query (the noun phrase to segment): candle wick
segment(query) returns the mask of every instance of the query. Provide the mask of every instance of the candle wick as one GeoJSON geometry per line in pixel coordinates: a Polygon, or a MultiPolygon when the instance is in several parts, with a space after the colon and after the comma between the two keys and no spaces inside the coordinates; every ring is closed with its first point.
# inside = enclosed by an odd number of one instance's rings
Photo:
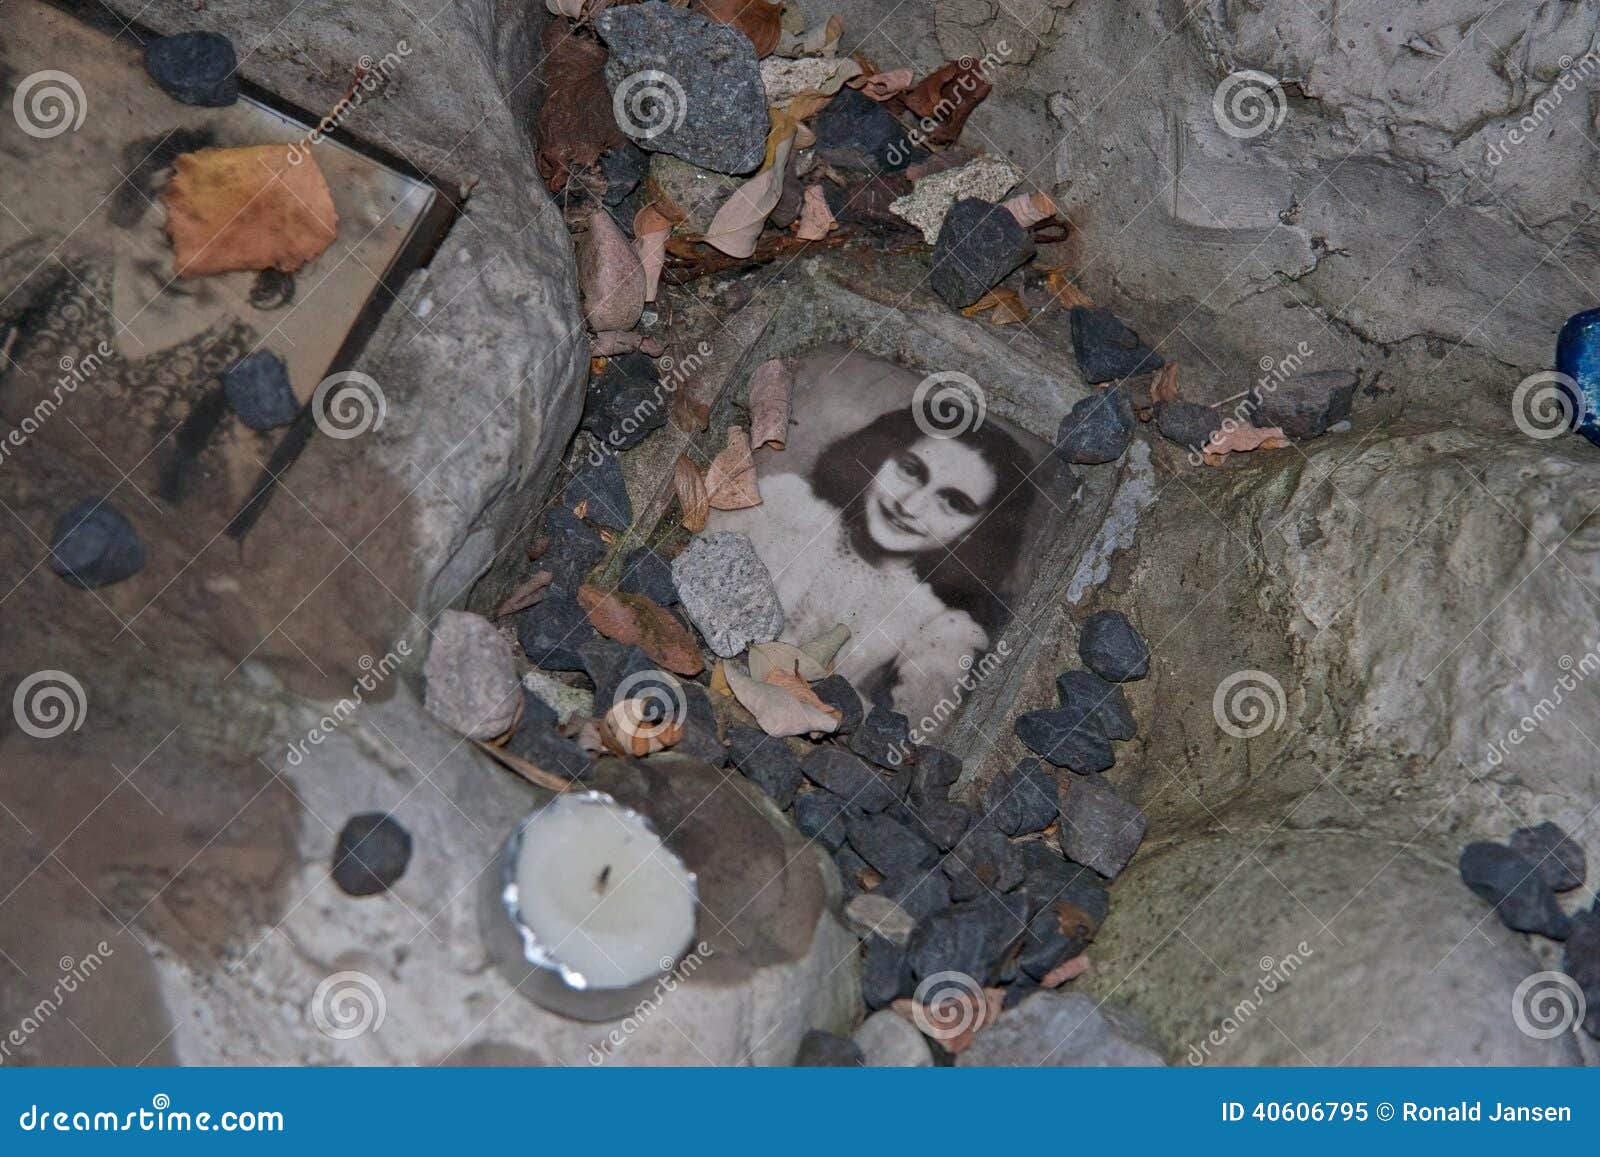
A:
{"type": "Polygon", "coordinates": [[[603,894],[607,886],[612,869],[611,865],[607,864],[599,874],[596,891],[603,894]]]}

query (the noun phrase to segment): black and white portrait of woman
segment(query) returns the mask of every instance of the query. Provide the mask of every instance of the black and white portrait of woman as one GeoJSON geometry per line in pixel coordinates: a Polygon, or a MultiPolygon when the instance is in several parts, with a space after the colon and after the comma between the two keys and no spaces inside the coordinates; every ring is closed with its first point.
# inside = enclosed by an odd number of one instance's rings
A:
{"type": "Polygon", "coordinates": [[[712,529],[743,531],[773,575],[785,614],[784,640],[801,644],[843,623],[852,633],[835,666],[869,702],[885,703],[917,720],[934,714],[939,703],[960,704],[959,680],[999,639],[1026,581],[1027,547],[1043,500],[1035,473],[1044,444],[992,417],[967,413],[949,429],[928,420],[926,404],[913,401],[923,375],[878,359],[829,347],[797,366],[790,442],[784,450],[757,452],[762,505],[712,516],[712,529]]]}

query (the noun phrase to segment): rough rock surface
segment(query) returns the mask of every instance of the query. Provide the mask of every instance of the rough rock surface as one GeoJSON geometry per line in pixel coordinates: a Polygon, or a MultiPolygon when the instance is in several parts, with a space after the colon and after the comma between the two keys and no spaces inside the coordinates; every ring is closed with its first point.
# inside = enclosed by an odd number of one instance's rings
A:
{"type": "Polygon", "coordinates": [[[783,611],[772,579],[747,536],[734,531],[702,533],[672,562],[672,576],[683,606],[713,652],[726,658],[738,655],[752,643],[775,640],[783,624],[783,611]]]}
{"type": "Polygon", "coordinates": [[[1046,991],[1033,994],[977,1034],[972,1045],[957,1057],[958,1067],[1030,1066],[1079,1067],[1134,1066],[1162,1066],[1164,1062],[1157,1039],[1132,1011],[1111,1003],[1102,1003],[1082,993],[1046,991]]]}

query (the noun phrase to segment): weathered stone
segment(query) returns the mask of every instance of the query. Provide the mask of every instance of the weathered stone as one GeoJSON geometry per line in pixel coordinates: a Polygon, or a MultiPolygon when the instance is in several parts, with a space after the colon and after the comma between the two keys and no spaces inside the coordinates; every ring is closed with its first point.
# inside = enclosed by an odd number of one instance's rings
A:
{"type": "Polygon", "coordinates": [[[978,157],[964,165],[925,176],[916,182],[912,193],[893,201],[889,210],[918,228],[927,244],[935,245],[945,216],[957,200],[975,198],[988,203],[999,203],[1026,175],[1004,155],[986,155],[978,157]]]}
{"type": "Polygon", "coordinates": [[[893,803],[895,798],[888,783],[876,771],[848,752],[834,746],[819,746],[806,757],[802,765],[802,771],[807,779],[866,812],[880,812],[893,803]]]}
{"type": "Polygon", "coordinates": [[[982,827],[968,833],[942,861],[942,870],[951,881],[951,898],[958,903],[990,893],[1006,892],[1017,886],[1023,879],[1023,865],[1007,838],[994,828],[982,827]]]}
{"type": "Polygon", "coordinates": [[[1107,878],[1115,877],[1127,864],[1142,841],[1148,822],[1139,807],[1119,796],[1099,775],[1075,780],[1063,787],[1060,797],[1060,839],[1062,850],[1068,858],[1092,868],[1107,878]]]}
{"type": "Polygon", "coordinates": [[[846,923],[864,939],[872,935],[880,936],[902,946],[907,943],[915,926],[915,918],[903,909],[893,900],[878,892],[856,895],[845,907],[846,923]]]}
{"type": "Polygon", "coordinates": [[[648,694],[650,688],[666,689],[670,686],[664,676],[652,677],[660,671],[641,648],[594,635],[577,648],[579,661],[594,687],[594,712],[597,717],[604,716],[618,701],[619,690],[625,681],[634,681],[636,692],[632,697],[648,694]]]}
{"type": "Polygon", "coordinates": [[[739,771],[764,791],[781,809],[790,807],[801,784],[802,772],[799,761],[782,739],[769,736],[755,728],[736,726],[727,731],[728,755],[739,771]]]}
{"type": "Polygon", "coordinates": [[[882,937],[873,936],[867,939],[863,948],[861,984],[862,997],[868,1008],[882,1009],[896,999],[911,994],[913,981],[907,950],[882,937]]]}
{"type": "Polygon", "coordinates": [[[1133,376],[1160,368],[1164,363],[1161,357],[1142,343],[1137,334],[1123,323],[1110,309],[1078,306],[1069,311],[1074,350],[1080,372],[1087,383],[1096,384],[1133,376]]]}
{"type": "Polygon", "coordinates": [[[589,227],[574,240],[579,285],[587,323],[596,332],[631,330],[640,320],[645,304],[647,282],[642,263],[626,233],[603,207],[594,206],[589,215],[589,227]]]}
{"type": "Polygon", "coordinates": [[[643,595],[663,607],[672,607],[679,602],[677,591],[672,579],[670,563],[650,547],[639,547],[629,553],[624,560],[623,569],[617,588],[626,593],[643,595]]]}
{"type": "Polygon", "coordinates": [[[1059,700],[1062,704],[1090,710],[1094,721],[1109,740],[1132,740],[1138,731],[1123,689],[1119,684],[1110,682],[1089,671],[1074,670],[1058,675],[1056,682],[1059,700]]]}
{"type": "Polygon", "coordinates": [[[1578,914],[1574,919],[1564,948],[1563,969],[1580,987],[1584,995],[1585,1015],[1581,1025],[1591,1037],[1600,1038],[1600,912],[1589,911],[1578,914]]]}
{"type": "Polygon", "coordinates": [[[541,535],[546,541],[545,548],[533,565],[536,570],[549,571],[553,576],[552,589],[574,594],[606,552],[606,547],[597,530],[564,506],[556,506],[546,512],[541,521],[541,535]]]}
{"type": "Polygon", "coordinates": [[[1058,780],[1053,769],[1038,759],[1025,759],[1017,763],[1011,771],[995,778],[985,792],[983,798],[983,819],[1006,835],[1015,837],[1042,830],[1055,821],[1057,813],[1058,780]]]}
{"type": "Polygon", "coordinates": [[[1000,206],[970,198],[956,202],[945,215],[931,259],[930,283],[937,294],[951,307],[959,309],[971,304],[1034,254],[1034,245],[1027,232],[1007,210],[1000,206]]]}
{"type": "MultiPolygon", "coordinates": [[[[617,208],[643,182],[650,169],[650,155],[629,141],[610,149],[601,156],[601,170],[607,183],[602,199],[607,208],[617,208]]],[[[625,219],[618,224],[628,223],[625,219]]]]}
{"type": "Polygon", "coordinates": [[[802,1040],[795,1061],[795,1067],[858,1067],[863,1064],[862,1049],[850,1038],[818,1030],[810,1030],[802,1040]]]}
{"type": "Polygon", "coordinates": [[[1035,980],[1042,980],[1058,965],[1079,955],[1088,946],[1099,926],[1099,920],[1070,901],[1062,899],[1043,906],[1031,920],[1018,959],[1020,971],[1035,980]]]}
{"type": "Polygon", "coordinates": [[[1358,380],[1354,371],[1330,370],[1302,374],[1258,390],[1259,396],[1252,396],[1248,409],[1252,424],[1264,427],[1278,426],[1290,437],[1299,439],[1319,437],[1332,425],[1348,417],[1358,380]]]}
{"type": "Polygon", "coordinates": [[[1026,906],[1020,898],[1012,896],[986,896],[936,912],[919,922],[907,951],[913,975],[918,980],[944,972],[961,972],[984,986],[997,979],[1001,959],[1027,928],[1026,906]]]}
{"type": "Polygon", "coordinates": [[[1512,849],[1535,866],[1546,883],[1556,892],[1568,891],[1583,884],[1586,876],[1586,855],[1581,845],[1569,837],[1562,828],[1549,820],[1532,827],[1518,829],[1511,834],[1510,843],[1512,849]]]}
{"type": "Polygon", "coordinates": [[[845,817],[845,827],[850,844],[866,861],[883,874],[907,872],[932,866],[939,854],[932,844],[889,816],[847,813],[845,817]]]}
{"type": "Polygon", "coordinates": [[[931,1067],[934,1062],[931,1048],[926,1038],[907,1018],[890,1009],[884,1009],[870,1015],[855,1031],[853,1039],[861,1051],[863,1065],[870,1067],[931,1067]]]}
{"type": "Polygon", "coordinates": [[[604,73],[618,111],[618,125],[628,137],[647,151],[670,153],[700,167],[732,174],[750,173],[762,160],[770,120],[754,46],[742,32],[692,11],[652,2],[607,9],[594,18],[595,27],[609,51],[604,73]]]}
{"type": "Polygon", "coordinates": [[[561,504],[568,509],[583,508],[585,521],[617,530],[626,530],[633,520],[632,508],[623,478],[620,462],[616,455],[602,454],[594,461],[587,464],[571,478],[562,494],[561,504]]]}
{"type": "Polygon", "coordinates": [[[951,898],[948,878],[940,870],[919,868],[914,870],[888,874],[874,891],[878,894],[894,901],[914,919],[919,920],[950,905],[951,898]]]}
{"type": "Polygon", "coordinates": [[[583,609],[566,589],[551,586],[541,602],[519,613],[517,620],[518,642],[525,656],[538,667],[558,671],[583,671],[585,665],[580,651],[588,643],[598,638],[583,609]]]}
{"type": "Polygon", "coordinates": [[[53,527],[50,551],[50,569],[69,583],[83,589],[93,589],[120,582],[139,572],[145,566],[146,550],[132,522],[106,499],[85,499],[72,506],[57,519],[53,527]]]}
{"type": "Polygon", "coordinates": [[[720,656],[733,658],[753,643],[775,640],[783,625],[783,612],[770,574],[759,558],[748,536],[737,531],[700,533],[672,563],[672,575],[683,606],[711,649],[720,656]]]}
{"type": "MultiPolygon", "coordinates": [[[[951,801],[935,801],[913,809],[913,828],[930,840],[942,851],[947,851],[956,846],[973,823],[974,817],[972,811],[964,805],[951,801]]],[[[1055,807],[1052,795],[1051,814],[1053,819],[1055,807]]]]}
{"type": "Polygon", "coordinates": [[[404,874],[412,853],[412,839],[409,832],[389,814],[374,812],[352,816],[340,831],[332,857],[332,877],[341,890],[352,896],[368,896],[388,890],[404,874]]]}
{"type": "Polygon", "coordinates": [[[268,430],[292,422],[301,408],[292,388],[286,366],[278,355],[268,349],[256,349],[225,371],[222,377],[222,386],[229,406],[244,424],[255,430],[268,430]]]}
{"type": "Polygon", "coordinates": [[[203,107],[225,107],[236,103],[239,94],[238,63],[232,42],[225,36],[214,32],[192,31],[154,38],[146,43],[144,59],[148,73],[168,95],[185,104],[203,107]]]}
{"type": "Polygon", "coordinates": [[[1041,991],[1031,995],[977,1035],[972,1045],[957,1057],[958,1067],[1042,1067],[1164,1066],[1165,1062],[1160,1042],[1142,1020],[1128,1008],[1074,992],[1041,991]]]}
{"type": "Polygon", "coordinates": [[[488,739],[505,733],[515,720],[521,700],[521,687],[507,641],[486,618],[466,612],[445,610],[437,620],[424,670],[426,685],[425,707],[437,720],[469,739],[488,739]]]}
{"type": "Polygon", "coordinates": [[[1187,401],[1168,401],[1156,405],[1155,420],[1158,429],[1163,436],[1190,450],[1202,450],[1223,423],[1223,416],[1211,407],[1187,401]]]}
{"type": "Polygon", "coordinates": [[[1053,764],[1086,775],[1106,770],[1114,764],[1114,753],[1090,710],[1075,703],[1053,709],[1028,712],[1016,719],[1012,729],[1028,748],[1053,764]]]}
{"type": "Polygon", "coordinates": [[[914,808],[935,802],[941,802],[947,800],[950,789],[960,777],[962,770],[961,760],[949,752],[929,745],[922,745],[917,748],[917,760],[914,767],[908,795],[909,801],[914,808]]]}
{"type": "Polygon", "coordinates": [[[817,136],[816,152],[819,159],[842,168],[870,171],[897,172],[925,152],[910,143],[906,132],[883,105],[855,89],[845,88],[832,98],[817,116],[814,125],[817,136]]]}
{"type": "Polygon", "coordinates": [[[1481,841],[1470,844],[1462,851],[1459,866],[1462,879],[1473,892],[1492,906],[1502,922],[1513,931],[1538,933],[1559,940],[1566,937],[1570,924],[1549,885],[1535,865],[1504,845],[1481,841]]]}
{"type": "Polygon", "coordinates": [[[670,395],[661,386],[656,362],[642,353],[625,353],[607,359],[605,370],[588,383],[581,425],[601,443],[602,452],[613,453],[632,449],[667,422],[670,395]]]}
{"type": "Polygon", "coordinates": [[[860,697],[845,677],[835,674],[812,685],[811,689],[823,702],[842,713],[835,735],[848,735],[860,725],[864,718],[864,711],[860,697]]]}
{"type": "Polygon", "coordinates": [[[1115,461],[1125,453],[1131,441],[1136,422],[1131,402],[1124,390],[1111,386],[1077,402],[1061,421],[1055,440],[1055,453],[1065,462],[1072,464],[1101,464],[1115,461]]]}
{"type": "Polygon", "coordinates": [[[1091,615],[1083,625],[1079,640],[1079,653],[1084,662],[1094,673],[1107,680],[1120,683],[1143,678],[1148,671],[1149,649],[1143,638],[1123,612],[1107,610],[1091,615]]]}
{"type": "Polygon", "coordinates": [[[910,725],[907,716],[875,704],[849,737],[849,745],[851,750],[880,767],[897,772],[918,761],[918,748],[910,741],[910,725]]]}
{"type": "Polygon", "coordinates": [[[793,805],[795,826],[806,836],[815,839],[830,851],[838,849],[846,839],[845,819],[849,801],[821,790],[797,794],[793,805]]]}

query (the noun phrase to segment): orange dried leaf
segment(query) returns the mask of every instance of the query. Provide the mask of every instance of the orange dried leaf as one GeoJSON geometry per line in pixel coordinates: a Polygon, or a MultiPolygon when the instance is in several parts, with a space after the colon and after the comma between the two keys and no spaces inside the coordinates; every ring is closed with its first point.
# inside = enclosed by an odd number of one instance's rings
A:
{"type": "Polygon", "coordinates": [[[719,510],[738,510],[760,505],[762,501],[749,438],[743,426],[731,426],[728,430],[725,448],[712,460],[705,474],[705,486],[709,507],[719,510]]]}
{"type": "Polygon", "coordinates": [[[241,148],[205,149],[176,157],[174,174],[161,195],[167,211],[167,230],[174,248],[176,274],[184,277],[243,270],[276,269],[290,273],[325,251],[337,236],[338,219],[329,188],[313,154],[293,145],[267,145],[241,148]]]}
{"type": "Polygon", "coordinates": [[[837,223],[828,205],[821,184],[808,185],[804,191],[800,215],[795,227],[795,235],[798,239],[810,241],[823,240],[831,230],[837,227],[837,223]]]}
{"type": "Polygon", "coordinates": [[[670,612],[646,596],[621,592],[607,593],[586,583],[578,591],[577,602],[586,611],[589,623],[601,634],[622,643],[639,646],[652,661],[669,671],[686,676],[694,676],[704,670],[704,658],[689,629],[670,612]]]}
{"type": "Polygon", "coordinates": [[[673,225],[673,221],[653,203],[641,209],[635,216],[633,226],[635,238],[634,245],[645,276],[645,302],[653,302],[657,294],[660,276],[665,262],[667,237],[673,225]]]}
{"type": "Polygon", "coordinates": [[[1064,309],[1069,309],[1077,307],[1093,308],[1094,304],[1093,300],[1076,287],[1069,279],[1064,268],[1048,269],[1047,276],[1047,287],[1064,309]]]}
{"type": "Polygon", "coordinates": [[[748,393],[748,406],[751,416],[751,443],[756,446],[769,445],[782,449],[786,446],[793,376],[781,359],[771,359],[756,368],[751,377],[748,393]]]}
{"type": "Polygon", "coordinates": [[[782,34],[781,19],[784,6],[780,3],[770,3],[766,0],[694,0],[694,9],[713,20],[736,27],[745,34],[755,48],[758,57],[765,57],[775,50],[782,34]]]}
{"type": "Polygon", "coordinates": [[[1082,953],[1059,964],[1045,975],[1040,982],[1043,987],[1049,989],[1056,988],[1090,970],[1090,962],[1087,954],[1082,953]]]}
{"type": "Polygon", "coordinates": [[[1008,288],[1000,288],[988,292],[971,305],[963,308],[962,313],[968,317],[975,317],[987,311],[993,311],[990,321],[998,325],[1003,325],[1026,321],[1030,314],[1016,290],[1008,288]]]}
{"type": "Polygon", "coordinates": [[[678,386],[669,410],[669,420],[675,428],[684,433],[702,432],[709,428],[710,406],[695,397],[685,383],[678,386]]]}
{"type": "Polygon", "coordinates": [[[519,585],[496,609],[495,618],[504,617],[518,612],[542,601],[545,589],[553,580],[553,573],[541,570],[519,585]]]}
{"type": "Polygon", "coordinates": [[[909,88],[914,82],[914,74],[910,68],[902,68],[886,72],[880,72],[857,78],[850,82],[852,86],[858,88],[866,95],[877,101],[886,101],[909,88]]]}
{"type": "Polygon", "coordinates": [[[798,698],[789,688],[774,681],[758,682],[733,664],[722,664],[723,675],[735,699],[755,718],[757,723],[769,736],[830,734],[836,731],[841,717],[839,712],[823,703],[807,690],[809,702],[798,698]]]}
{"type": "Polygon", "coordinates": [[[1003,206],[1018,222],[1025,230],[1056,215],[1057,207],[1052,199],[1042,192],[1032,192],[1019,194],[1003,202],[1003,206]]]}
{"type": "Polygon", "coordinates": [[[1177,363],[1167,363],[1156,372],[1150,390],[1150,399],[1152,405],[1179,400],[1179,368],[1177,363]]]}
{"type": "Polygon", "coordinates": [[[682,511],[682,524],[688,531],[697,532],[705,528],[709,510],[709,503],[704,479],[695,463],[685,455],[681,454],[675,462],[673,481],[674,489],[682,511]]]}
{"type": "Polygon", "coordinates": [[[1230,420],[1215,432],[1202,451],[1202,459],[1208,465],[1219,465],[1229,453],[1289,447],[1290,442],[1280,427],[1259,428],[1242,422],[1237,423],[1230,420]]]}

